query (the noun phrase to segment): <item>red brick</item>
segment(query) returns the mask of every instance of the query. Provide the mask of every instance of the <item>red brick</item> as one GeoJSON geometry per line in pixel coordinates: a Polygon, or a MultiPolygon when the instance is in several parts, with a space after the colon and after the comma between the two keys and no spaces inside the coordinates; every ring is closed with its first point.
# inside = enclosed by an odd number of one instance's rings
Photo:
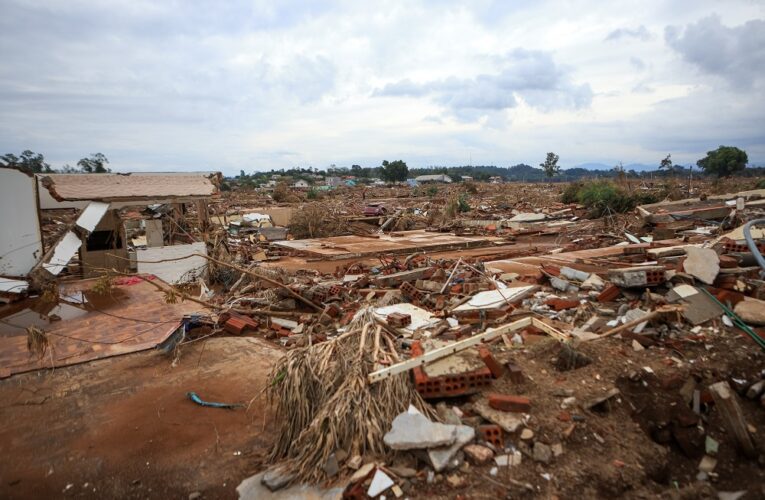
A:
{"type": "Polygon", "coordinates": [[[501,411],[521,413],[529,413],[531,404],[529,399],[525,397],[492,393],[488,395],[489,405],[493,408],[501,411]]]}
{"type": "Polygon", "coordinates": [[[738,261],[735,257],[728,255],[719,255],[719,262],[720,268],[738,268],[738,261]]]}
{"type": "Polygon", "coordinates": [[[598,302],[609,302],[614,300],[620,295],[621,291],[616,285],[610,284],[599,294],[597,298],[598,302]]]}
{"type": "Polygon", "coordinates": [[[230,312],[230,317],[224,322],[224,329],[230,333],[237,335],[242,334],[246,329],[250,329],[254,330],[258,328],[259,324],[254,320],[246,316],[230,312]]]}
{"type": "Polygon", "coordinates": [[[491,425],[482,425],[478,427],[478,431],[480,436],[484,441],[492,444],[500,449],[504,449],[504,444],[503,433],[502,429],[497,425],[489,424],[491,425]]]}
{"type": "Polygon", "coordinates": [[[509,372],[511,381],[515,383],[522,383],[525,381],[522,369],[518,365],[508,362],[506,365],[509,372]]]}
{"type": "Polygon", "coordinates": [[[504,370],[502,366],[494,357],[488,349],[488,348],[481,346],[479,349],[479,355],[488,368],[491,372],[494,378],[500,378],[504,374],[504,370]]]}
{"type": "Polygon", "coordinates": [[[577,308],[580,304],[578,300],[570,299],[555,298],[551,298],[546,301],[546,305],[550,306],[556,311],[560,311],[568,309],[577,308]]]}

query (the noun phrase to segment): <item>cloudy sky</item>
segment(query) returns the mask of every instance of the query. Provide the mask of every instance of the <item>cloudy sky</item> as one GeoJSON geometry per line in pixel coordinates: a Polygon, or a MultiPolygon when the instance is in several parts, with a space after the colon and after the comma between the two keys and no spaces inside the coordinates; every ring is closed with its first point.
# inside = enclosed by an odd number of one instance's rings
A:
{"type": "Polygon", "coordinates": [[[669,152],[676,162],[691,163],[722,143],[746,149],[751,163],[765,164],[765,2],[752,0],[603,1],[383,1],[378,2],[133,0],[0,0],[0,154],[34,149],[57,167],[96,152],[105,153],[115,170],[220,170],[227,174],[299,166],[377,166],[384,159],[404,159],[411,166],[540,163],[548,150],[558,153],[565,168],[588,162],[656,164],[669,152]]]}

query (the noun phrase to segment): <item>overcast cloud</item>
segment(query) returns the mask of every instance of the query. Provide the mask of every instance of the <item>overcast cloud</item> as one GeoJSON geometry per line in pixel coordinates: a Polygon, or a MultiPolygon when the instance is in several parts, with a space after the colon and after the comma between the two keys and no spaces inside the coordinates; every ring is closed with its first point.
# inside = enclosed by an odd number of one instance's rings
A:
{"type": "Polygon", "coordinates": [[[0,154],[30,149],[44,154],[56,168],[98,151],[105,153],[116,170],[220,170],[227,174],[292,166],[377,165],[384,159],[403,159],[413,166],[475,164],[539,164],[549,150],[559,154],[564,168],[587,162],[656,164],[669,152],[677,162],[691,163],[722,143],[746,148],[752,162],[765,164],[765,3],[757,1],[598,2],[594,0],[549,2],[442,1],[320,2],[306,0],[245,2],[117,0],[26,1],[0,0],[0,154]]]}

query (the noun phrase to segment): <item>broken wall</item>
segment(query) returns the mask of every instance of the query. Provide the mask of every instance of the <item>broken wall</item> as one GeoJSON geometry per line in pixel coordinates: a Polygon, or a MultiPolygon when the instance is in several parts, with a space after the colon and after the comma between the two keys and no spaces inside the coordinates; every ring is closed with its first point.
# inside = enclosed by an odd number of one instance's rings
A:
{"type": "Polygon", "coordinates": [[[206,245],[203,241],[186,245],[175,245],[142,249],[137,249],[137,268],[139,273],[154,275],[166,282],[171,284],[193,281],[204,273],[207,263],[206,258],[192,254],[207,255],[206,245]],[[169,259],[180,259],[178,260],[167,260],[169,259]],[[189,257],[184,259],[180,257],[189,257]]]}
{"type": "Polygon", "coordinates": [[[42,256],[42,246],[39,221],[36,203],[35,186],[35,178],[18,170],[6,168],[0,168],[0,275],[24,277],[35,265],[42,256]]]}

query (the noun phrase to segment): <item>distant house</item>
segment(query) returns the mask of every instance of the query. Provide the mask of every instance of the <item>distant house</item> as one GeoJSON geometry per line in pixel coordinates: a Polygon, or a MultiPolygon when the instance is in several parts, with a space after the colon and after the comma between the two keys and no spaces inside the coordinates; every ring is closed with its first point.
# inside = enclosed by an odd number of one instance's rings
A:
{"type": "Polygon", "coordinates": [[[325,180],[326,181],[326,185],[332,187],[336,187],[342,185],[343,181],[341,177],[333,176],[327,176],[325,180]]]}
{"type": "Polygon", "coordinates": [[[493,184],[499,184],[503,183],[503,180],[501,176],[493,176],[489,178],[489,182],[493,184]]]}
{"type": "Polygon", "coordinates": [[[473,181],[473,177],[471,176],[462,176],[461,178],[463,182],[469,182],[473,181]]]}
{"type": "Polygon", "coordinates": [[[415,178],[418,183],[451,183],[452,179],[448,175],[442,174],[436,175],[422,175],[415,178]]]}
{"type": "Polygon", "coordinates": [[[308,189],[310,186],[308,182],[304,180],[300,179],[294,183],[292,187],[294,188],[301,189],[308,189]]]}

